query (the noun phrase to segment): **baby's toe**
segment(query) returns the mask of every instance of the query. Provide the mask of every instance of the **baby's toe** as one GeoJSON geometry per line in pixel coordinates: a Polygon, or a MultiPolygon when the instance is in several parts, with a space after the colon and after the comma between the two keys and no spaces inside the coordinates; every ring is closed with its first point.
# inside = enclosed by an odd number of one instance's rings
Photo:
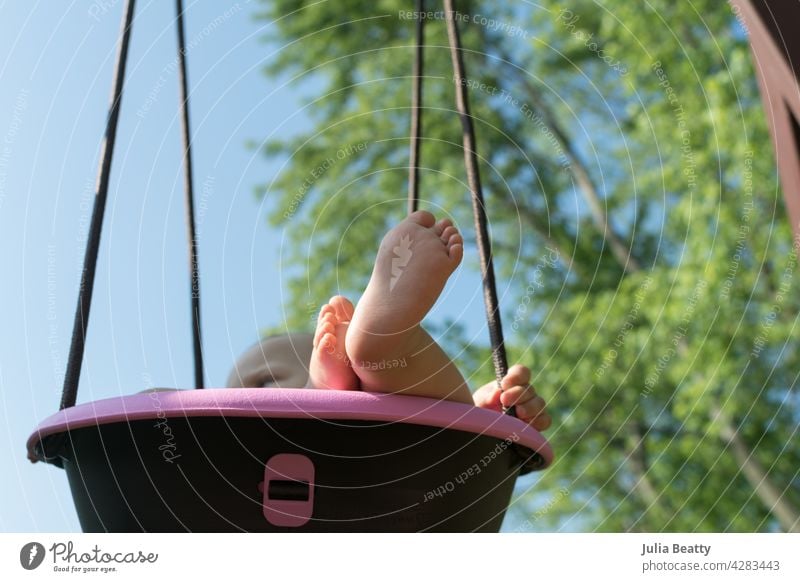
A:
{"type": "Polygon", "coordinates": [[[458,233],[454,233],[456,234],[451,235],[447,241],[447,245],[449,249],[451,247],[454,245],[458,244],[463,246],[463,239],[461,235],[458,233]]]}
{"type": "Polygon", "coordinates": [[[336,338],[334,332],[327,332],[323,334],[319,343],[319,349],[324,352],[328,353],[332,353],[335,351],[336,343],[336,338]]]}
{"type": "Polygon", "coordinates": [[[342,296],[334,296],[329,303],[335,309],[335,314],[339,322],[344,322],[349,321],[352,319],[354,312],[354,308],[351,302],[342,296]]]}
{"type": "Polygon", "coordinates": [[[317,343],[325,333],[332,333],[335,328],[336,320],[336,316],[332,313],[327,313],[319,319],[315,333],[315,339],[317,343]]]}
{"type": "Polygon", "coordinates": [[[318,322],[321,322],[325,316],[335,314],[335,309],[330,303],[326,303],[326,304],[322,306],[318,315],[318,322]]]}
{"type": "Polygon", "coordinates": [[[429,212],[425,211],[416,211],[408,216],[407,220],[414,222],[424,227],[429,228],[433,227],[436,221],[434,215],[429,212]]]}
{"type": "Polygon", "coordinates": [[[441,220],[440,220],[434,225],[433,229],[436,234],[441,237],[445,229],[452,226],[452,221],[446,218],[441,220]]]}
{"type": "Polygon", "coordinates": [[[458,234],[458,230],[453,226],[447,226],[440,235],[440,238],[445,244],[453,234],[458,234]]]}
{"type": "Polygon", "coordinates": [[[463,243],[455,243],[447,247],[448,255],[453,264],[457,265],[462,260],[463,256],[463,243]]]}

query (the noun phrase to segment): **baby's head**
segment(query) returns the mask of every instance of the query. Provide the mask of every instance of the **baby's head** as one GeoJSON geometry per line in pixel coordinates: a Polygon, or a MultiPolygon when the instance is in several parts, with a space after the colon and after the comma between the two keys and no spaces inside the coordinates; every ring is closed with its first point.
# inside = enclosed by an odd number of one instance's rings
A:
{"type": "Polygon", "coordinates": [[[298,388],[305,387],[308,381],[308,369],[313,346],[313,335],[305,333],[292,333],[283,335],[270,336],[257,343],[242,354],[236,363],[227,380],[227,387],[267,387],[298,388]]]}

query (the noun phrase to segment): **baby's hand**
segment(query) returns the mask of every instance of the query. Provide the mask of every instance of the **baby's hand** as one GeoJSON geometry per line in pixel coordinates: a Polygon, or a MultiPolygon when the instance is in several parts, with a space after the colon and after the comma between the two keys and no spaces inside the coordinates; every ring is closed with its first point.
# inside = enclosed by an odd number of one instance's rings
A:
{"type": "Polygon", "coordinates": [[[520,365],[513,365],[502,381],[502,390],[498,387],[496,382],[489,383],[479,389],[472,395],[476,406],[501,411],[503,407],[515,406],[515,412],[517,417],[538,430],[545,430],[551,425],[552,420],[546,409],[546,404],[543,398],[538,396],[534,388],[529,384],[531,373],[527,367],[520,365]]]}

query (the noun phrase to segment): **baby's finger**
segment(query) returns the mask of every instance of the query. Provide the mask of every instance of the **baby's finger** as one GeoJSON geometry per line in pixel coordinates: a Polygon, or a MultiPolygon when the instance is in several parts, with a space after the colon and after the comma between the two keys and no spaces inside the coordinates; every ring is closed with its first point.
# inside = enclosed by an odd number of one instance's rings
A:
{"type": "Polygon", "coordinates": [[[502,407],[500,399],[501,395],[501,389],[494,383],[492,384],[488,384],[478,389],[473,395],[476,406],[493,410],[500,411],[502,407]]]}
{"type": "Polygon", "coordinates": [[[543,431],[549,428],[552,424],[552,420],[549,414],[543,413],[528,423],[538,431],[543,431]]]}
{"type": "Polygon", "coordinates": [[[501,382],[503,388],[508,389],[516,385],[524,385],[529,383],[531,378],[531,372],[527,367],[517,364],[509,368],[508,372],[501,382]]]}
{"type": "Polygon", "coordinates": [[[502,405],[506,407],[509,407],[515,404],[520,404],[537,396],[535,389],[531,385],[527,384],[525,385],[516,385],[504,390],[503,391],[500,397],[502,405]]]}
{"type": "Polygon", "coordinates": [[[542,397],[538,396],[516,405],[515,410],[518,418],[527,422],[533,419],[546,411],[546,403],[542,397]]]}

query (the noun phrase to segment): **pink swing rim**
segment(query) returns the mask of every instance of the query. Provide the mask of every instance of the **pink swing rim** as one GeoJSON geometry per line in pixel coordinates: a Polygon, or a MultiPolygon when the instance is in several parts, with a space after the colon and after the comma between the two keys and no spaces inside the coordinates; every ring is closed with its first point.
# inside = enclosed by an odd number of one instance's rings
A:
{"type": "Polygon", "coordinates": [[[541,470],[553,463],[553,450],[545,437],[535,429],[522,421],[508,415],[466,404],[421,397],[353,391],[282,388],[259,389],[247,388],[209,388],[201,390],[185,389],[167,389],[93,401],[62,410],[44,419],[27,440],[28,458],[33,462],[40,460],[35,451],[38,444],[46,437],[85,427],[156,418],[203,417],[238,417],[314,419],[329,421],[356,420],[423,425],[465,432],[507,440],[538,453],[543,461],[541,470]]]}

